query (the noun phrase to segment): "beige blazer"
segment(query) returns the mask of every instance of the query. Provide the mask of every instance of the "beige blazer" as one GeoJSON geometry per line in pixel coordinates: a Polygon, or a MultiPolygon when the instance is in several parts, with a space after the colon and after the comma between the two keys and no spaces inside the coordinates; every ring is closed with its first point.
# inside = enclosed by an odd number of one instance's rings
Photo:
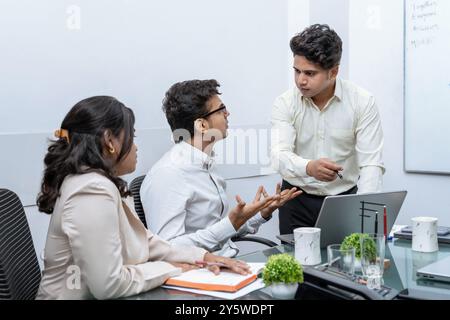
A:
{"type": "Polygon", "coordinates": [[[147,230],[141,222],[134,210],[132,198],[122,199],[116,186],[107,178],[97,173],[67,176],[61,187],[50,222],[44,253],[44,268],[37,299],[106,299],[122,297],[140,293],[162,285],[169,277],[181,274],[181,269],[173,266],[165,261],[192,263],[196,260],[202,260],[206,250],[194,247],[175,247],[147,230]]]}

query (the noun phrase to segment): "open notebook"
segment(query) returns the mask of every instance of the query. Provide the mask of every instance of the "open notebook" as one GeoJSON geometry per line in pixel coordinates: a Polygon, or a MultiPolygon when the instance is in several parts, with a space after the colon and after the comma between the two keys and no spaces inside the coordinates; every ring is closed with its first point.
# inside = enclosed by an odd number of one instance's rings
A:
{"type": "Polygon", "coordinates": [[[252,273],[248,275],[242,275],[231,272],[225,270],[221,270],[220,274],[216,275],[207,269],[204,268],[187,271],[178,276],[170,278],[164,283],[167,285],[213,291],[235,292],[246,286],[256,280],[258,274],[264,267],[265,263],[248,263],[251,269],[252,273]]]}

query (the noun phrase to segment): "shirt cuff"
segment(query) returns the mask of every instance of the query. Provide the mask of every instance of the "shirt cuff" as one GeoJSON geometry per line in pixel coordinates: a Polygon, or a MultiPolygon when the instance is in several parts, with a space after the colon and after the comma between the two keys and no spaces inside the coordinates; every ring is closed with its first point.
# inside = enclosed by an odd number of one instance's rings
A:
{"type": "Polygon", "coordinates": [[[252,218],[256,223],[261,224],[265,223],[271,220],[272,218],[272,213],[267,219],[262,216],[260,212],[259,212],[253,217],[252,218]]]}
{"type": "Polygon", "coordinates": [[[306,171],[306,168],[311,159],[306,159],[298,157],[295,160],[295,171],[297,176],[304,177],[309,177],[309,176],[306,171]]]}
{"type": "Polygon", "coordinates": [[[216,235],[217,239],[218,242],[222,243],[230,238],[236,234],[236,231],[230,220],[228,216],[227,216],[215,224],[210,227],[210,230],[212,234],[216,235]]]}
{"type": "Polygon", "coordinates": [[[271,219],[268,220],[264,219],[261,215],[259,211],[258,213],[247,221],[243,226],[244,229],[247,233],[254,234],[258,231],[259,227],[264,223],[265,223],[271,219]]]}

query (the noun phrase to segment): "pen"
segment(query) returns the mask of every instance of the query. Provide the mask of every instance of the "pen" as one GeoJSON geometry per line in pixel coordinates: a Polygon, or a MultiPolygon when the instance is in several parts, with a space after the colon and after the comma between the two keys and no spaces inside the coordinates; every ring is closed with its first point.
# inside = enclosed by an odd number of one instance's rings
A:
{"type": "Polygon", "coordinates": [[[340,179],[344,179],[343,178],[342,174],[338,173],[340,172],[336,170],[334,172],[337,174],[340,179]]]}

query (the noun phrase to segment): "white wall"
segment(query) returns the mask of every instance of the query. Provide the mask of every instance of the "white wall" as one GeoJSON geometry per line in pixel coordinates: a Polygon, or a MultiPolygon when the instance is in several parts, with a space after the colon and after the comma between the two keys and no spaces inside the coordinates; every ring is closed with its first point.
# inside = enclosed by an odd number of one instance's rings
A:
{"type": "Polygon", "coordinates": [[[183,0],[149,1],[64,0],[58,1],[4,0],[0,13],[0,37],[6,44],[0,52],[0,118],[0,146],[2,150],[14,150],[14,156],[0,158],[0,167],[8,169],[0,171],[0,185],[16,191],[26,205],[33,204],[38,190],[43,156],[48,138],[60,124],[68,109],[78,101],[89,96],[106,94],[115,96],[135,111],[138,135],[152,136],[150,140],[139,139],[141,154],[151,154],[150,158],[140,157],[141,162],[149,166],[154,162],[152,151],[170,147],[169,132],[162,140],[158,139],[160,130],[169,128],[160,105],[168,86],[178,81],[197,78],[202,79],[216,78],[221,84],[222,98],[231,113],[229,120],[232,126],[266,126],[273,98],[287,87],[285,38],[288,18],[287,1],[255,0],[242,1],[196,0],[187,2],[183,0]]]}
{"type": "MultiPolygon", "coordinates": [[[[350,31],[349,78],[373,93],[377,99],[382,121],[385,138],[384,159],[387,169],[384,179],[384,190],[408,190],[408,194],[397,221],[400,224],[408,224],[413,216],[425,215],[438,217],[441,225],[450,225],[450,176],[405,173],[403,166],[404,134],[403,79],[403,1],[397,0],[350,0],[350,31]]],[[[449,148],[442,144],[441,148],[449,148]]],[[[428,154],[429,158],[434,154],[428,154]]]]}

